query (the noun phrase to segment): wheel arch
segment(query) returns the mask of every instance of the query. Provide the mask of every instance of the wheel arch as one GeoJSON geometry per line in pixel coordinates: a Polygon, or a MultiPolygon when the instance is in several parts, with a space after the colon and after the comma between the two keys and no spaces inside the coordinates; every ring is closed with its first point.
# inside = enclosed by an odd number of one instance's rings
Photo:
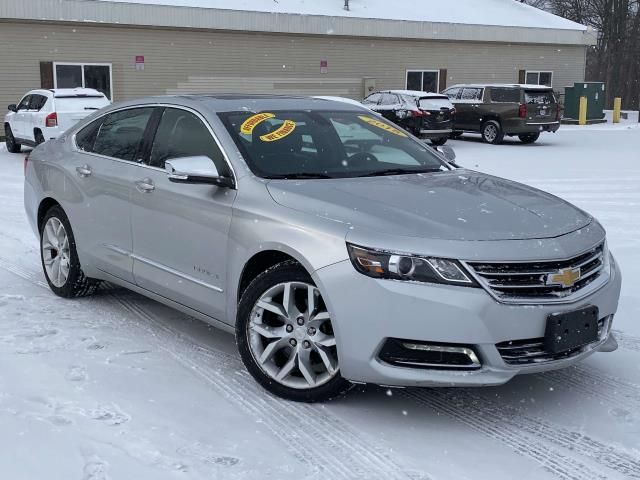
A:
{"type": "Polygon", "coordinates": [[[242,295],[250,283],[259,275],[270,268],[280,263],[287,261],[294,261],[308,271],[304,266],[302,262],[289,253],[281,250],[270,249],[261,251],[250,257],[244,265],[237,284],[236,303],[240,301],[242,295]]]}
{"type": "Polygon", "coordinates": [[[40,203],[38,207],[37,215],[36,220],[37,218],[37,226],[39,233],[42,229],[42,222],[46,214],[52,207],[57,206],[64,210],[61,205],[58,201],[51,197],[45,197],[40,203]]]}

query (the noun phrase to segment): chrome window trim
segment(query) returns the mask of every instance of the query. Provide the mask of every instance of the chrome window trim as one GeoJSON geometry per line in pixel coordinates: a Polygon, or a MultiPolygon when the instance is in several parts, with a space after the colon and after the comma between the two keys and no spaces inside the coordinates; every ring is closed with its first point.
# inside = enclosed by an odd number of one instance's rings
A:
{"type": "Polygon", "coordinates": [[[157,171],[165,172],[165,169],[148,165],[139,160],[137,161],[129,161],[82,150],[78,148],[76,141],[77,134],[85,128],[97,121],[102,119],[108,115],[115,113],[132,109],[145,108],[157,108],[159,107],[180,109],[192,113],[201,120],[211,135],[222,154],[225,162],[229,168],[232,176],[234,186],[232,188],[237,190],[237,175],[228,155],[215,132],[203,115],[193,108],[179,105],[164,103],[153,103],[151,104],[143,104],[126,106],[108,111],[95,118],[89,123],[74,132],[71,138],[71,145],[74,152],[123,163],[130,165],[134,165],[157,171]]]}

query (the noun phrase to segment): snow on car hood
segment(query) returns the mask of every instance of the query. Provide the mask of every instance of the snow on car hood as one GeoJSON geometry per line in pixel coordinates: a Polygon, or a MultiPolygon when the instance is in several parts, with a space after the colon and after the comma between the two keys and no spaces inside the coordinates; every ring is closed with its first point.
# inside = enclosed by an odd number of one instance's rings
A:
{"type": "Polygon", "coordinates": [[[522,184],[468,170],[456,170],[449,172],[366,178],[335,179],[302,181],[286,180],[272,180],[266,186],[274,200],[280,205],[323,218],[347,224],[354,228],[362,228],[393,235],[454,240],[515,240],[557,237],[589,225],[591,217],[570,204],[552,195],[522,184]]]}

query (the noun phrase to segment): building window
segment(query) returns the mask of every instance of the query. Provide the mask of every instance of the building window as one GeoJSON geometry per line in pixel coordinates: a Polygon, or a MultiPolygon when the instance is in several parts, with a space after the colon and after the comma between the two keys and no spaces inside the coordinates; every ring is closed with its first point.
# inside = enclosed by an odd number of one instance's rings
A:
{"type": "Polygon", "coordinates": [[[411,90],[429,92],[439,92],[439,80],[440,70],[408,70],[406,77],[406,89],[411,90]]]}
{"type": "Polygon", "coordinates": [[[91,88],[102,92],[108,99],[113,100],[112,95],[112,64],[83,63],[56,63],[54,65],[54,88],[75,88],[79,87],[86,88],[91,88]]]}
{"type": "Polygon", "coordinates": [[[526,84],[535,85],[543,85],[551,87],[552,83],[553,72],[549,71],[526,71],[526,84]]]}

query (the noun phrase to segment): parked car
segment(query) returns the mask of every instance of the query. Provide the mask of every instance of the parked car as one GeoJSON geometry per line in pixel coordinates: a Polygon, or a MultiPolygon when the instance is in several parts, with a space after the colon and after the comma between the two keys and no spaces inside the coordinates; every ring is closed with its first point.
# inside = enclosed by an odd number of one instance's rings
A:
{"type": "Polygon", "coordinates": [[[401,386],[474,386],[503,384],[516,375],[567,367],[598,351],[612,351],[617,347],[611,328],[620,293],[621,273],[607,246],[604,229],[592,216],[558,198],[528,186],[470,170],[453,168],[438,152],[381,117],[345,103],[301,97],[221,96],[152,97],[111,106],[34,150],[26,161],[24,195],[28,220],[39,238],[42,266],[51,291],[64,298],[91,294],[102,280],[118,284],[234,333],[242,360],[253,377],[270,392],[295,401],[323,401],[347,391],[353,382],[401,386]]]}
{"type": "Polygon", "coordinates": [[[522,143],[530,144],[538,140],[541,132],[556,132],[560,126],[560,107],[551,88],[546,86],[533,85],[472,84],[468,85],[455,85],[442,92],[449,97],[456,108],[453,137],[457,137],[466,132],[480,133],[485,143],[500,144],[506,136],[517,136],[522,143]]]}
{"type": "Polygon", "coordinates": [[[444,145],[452,132],[452,121],[456,112],[454,107],[447,96],[441,94],[407,90],[388,90],[374,93],[366,97],[362,103],[368,108],[378,113],[420,138],[429,139],[433,145],[444,145]]]}
{"type": "Polygon", "coordinates": [[[7,150],[12,153],[20,153],[21,145],[34,146],[38,145],[49,139],[57,138],[60,134],[90,114],[110,104],[109,100],[101,92],[92,89],[76,88],[68,89],[34,90],[27,93],[17,105],[13,104],[8,106],[9,113],[5,117],[4,126],[7,150]]]}

